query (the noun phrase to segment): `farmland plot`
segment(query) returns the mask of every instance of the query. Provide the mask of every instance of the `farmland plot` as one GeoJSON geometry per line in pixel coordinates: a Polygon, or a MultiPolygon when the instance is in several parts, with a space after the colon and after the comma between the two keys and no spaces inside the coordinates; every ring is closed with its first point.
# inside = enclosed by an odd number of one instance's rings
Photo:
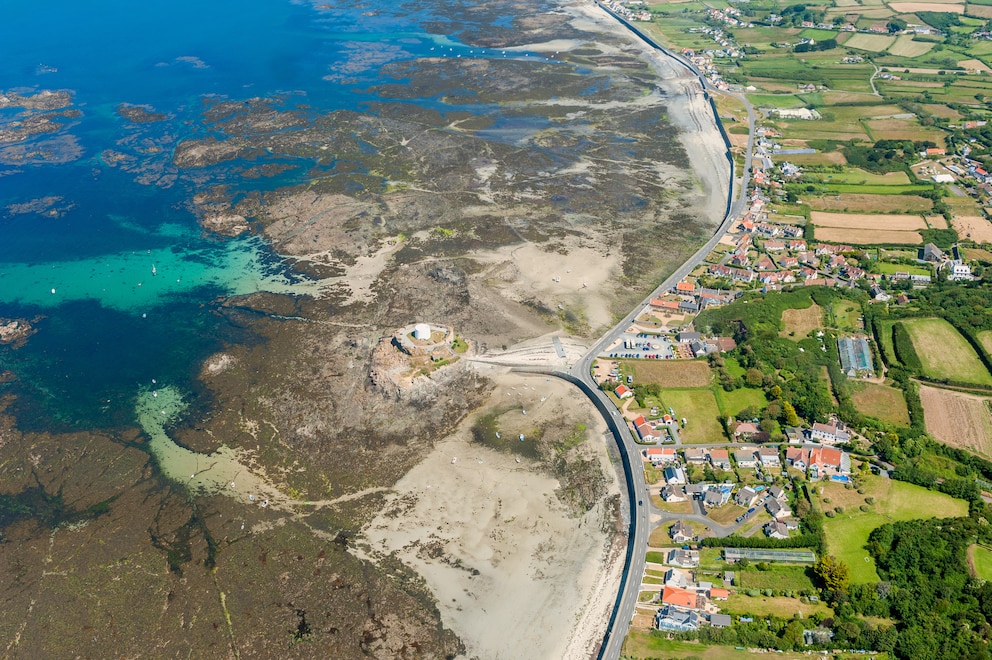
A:
{"type": "Polygon", "coordinates": [[[943,318],[916,318],[903,321],[922,364],[924,374],[932,378],[984,385],[992,385],[992,377],[973,348],[961,334],[943,318]]]}
{"type": "Polygon", "coordinates": [[[987,457],[992,457],[992,415],[990,398],[927,386],[920,386],[920,396],[923,407],[927,432],[937,439],[949,445],[965,449],[987,457]]]}

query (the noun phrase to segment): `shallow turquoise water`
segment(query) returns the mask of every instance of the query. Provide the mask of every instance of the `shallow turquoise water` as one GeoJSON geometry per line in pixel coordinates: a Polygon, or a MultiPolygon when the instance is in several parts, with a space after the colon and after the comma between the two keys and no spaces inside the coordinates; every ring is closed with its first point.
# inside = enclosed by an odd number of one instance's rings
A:
{"type": "MultiPolygon", "coordinates": [[[[140,3],[106,0],[90,2],[8,0],[0,26],[0,84],[5,92],[29,94],[42,90],[70,90],[77,117],[63,120],[60,130],[18,143],[0,143],[0,317],[34,318],[38,331],[22,348],[0,347],[0,370],[11,369],[19,379],[0,388],[17,392],[19,423],[26,428],[88,428],[133,423],[135,395],[153,379],[195,393],[199,361],[229,341],[252,341],[249,331],[230,325],[216,304],[224,296],[255,291],[307,291],[312,284],[290,270],[257,238],[222,239],[204,234],[187,208],[196,186],[171,166],[171,150],[180,139],[210,134],[201,117],[204,99],[297,98],[315,113],[364,107],[382,65],[442,50],[482,58],[486,51],[466,49],[451,35],[430,34],[422,26],[435,19],[431,12],[382,2],[320,4],[285,0],[140,3]],[[167,115],[166,121],[134,125],[117,114],[119,104],[143,104],[167,115]],[[107,150],[136,154],[148,177],[111,166],[107,150]],[[32,150],[59,149],[59,163],[33,157],[32,150]],[[36,212],[23,206],[44,198],[53,198],[36,212]]],[[[291,163],[277,179],[244,184],[255,189],[295,183],[314,163],[291,163]]],[[[21,108],[0,108],[0,128],[22,118],[21,108]]],[[[231,172],[204,168],[197,176],[222,179],[231,172]]],[[[433,107],[436,99],[414,100],[433,107]]]]}

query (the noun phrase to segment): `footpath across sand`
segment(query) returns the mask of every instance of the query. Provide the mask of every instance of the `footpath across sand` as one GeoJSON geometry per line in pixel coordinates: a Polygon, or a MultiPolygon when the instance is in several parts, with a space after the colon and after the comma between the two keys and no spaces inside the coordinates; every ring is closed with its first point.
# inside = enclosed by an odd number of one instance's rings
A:
{"type": "Polygon", "coordinates": [[[559,380],[503,372],[495,376],[498,387],[488,407],[471,417],[396,485],[393,499],[365,529],[362,540],[376,553],[393,553],[423,576],[437,599],[444,623],[463,639],[469,657],[498,659],[586,657],[598,647],[616,594],[625,541],[621,535],[613,546],[606,531],[614,524],[606,500],[581,517],[571,517],[555,494],[559,482],[546,474],[531,460],[495,451],[472,441],[470,428],[476,416],[495,408],[521,404],[533,426],[558,420],[563,424],[599,420],[589,429],[588,452],[598,458],[610,484],[610,495],[618,492],[604,439],[605,424],[595,415],[593,407],[576,389],[559,380]]]}

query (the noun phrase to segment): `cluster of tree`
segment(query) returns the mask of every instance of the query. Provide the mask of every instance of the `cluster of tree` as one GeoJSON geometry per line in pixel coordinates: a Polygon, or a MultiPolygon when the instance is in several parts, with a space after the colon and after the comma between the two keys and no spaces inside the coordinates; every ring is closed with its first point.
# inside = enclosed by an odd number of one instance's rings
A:
{"type": "Polygon", "coordinates": [[[796,341],[779,336],[784,309],[807,307],[813,302],[829,308],[833,300],[844,296],[842,292],[826,288],[804,289],[785,292],[772,292],[760,297],[749,297],[732,305],[703,312],[696,320],[697,327],[707,328],[718,334],[733,334],[739,344],[734,355],[747,372],[744,381],[764,387],[771,400],[778,403],[776,419],[788,425],[796,425],[788,409],[797,417],[812,421],[824,421],[833,408],[830,394],[822,378],[822,367],[831,365],[837,358],[836,345],[832,337],[824,337],[823,345],[812,337],[796,341]],[[772,396],[771,389],[778,388],[772,396]]]}
{"type": "Polygon", "coordinates": [[[874,530],[869,536],[868,549],[875,559],[879,574],[889,584],[884,600],[891,616],[900,620],[900,630],[893,652],[896,658],[990,658],[989,644],[992,639],[992,584],[971,577],[966,564],[967,547],[976,541],[988,543],[992,538],[987,520],[977,515],[964,518],[920,520],[887,524],[874,530]]]}
{"type": "Polygon", "coordinates": [[[877,173],[883,173],[901,171],[906,172],[912,179],[913,175],[908,165],[916,160],[916,154],[925,149],[937,145],[928,141],[890,140],[880,140],[871,146],[853,141],[842,148],[849,164],[877,173]]]}
{"type": "Polygon", "coordinates": [[[783,19],[776,25],[783,26],[792,26],[801,27],[804,22],[820,23],[824,21],[825,12],[814,8],[810,8],[802,4],[787,6],[778,13],[783,19]]]}
{"type": "Polygon", "coordinates": [[[948,12],[920,11],[915,13],[923,22],[943,32],[949,32],[951,27],[961,25],[960,19],[956,14],[948,12]]]}
{"type": "Polygon", "coordinates": [[[836,39],[825,39],[827,40],[816,41],[809,43],[801,43],[796,45],[793,50],[797,53],[803,53],[830,50],[838,46],[836,39]]]}
{"type": "Polygon", "coordinates": [[[896,357],[900,364],[907,369],[916,372],[922,371],[922,364],[913,344],[911,337],[903,323],[897,322],[892,325],[892,341],[896,357]]]}
{"type": "Polygon", "coordinates": [[[973,504],[982,502],[980,490],[973,478],[944,478],[920,465],[920,462],[907,460],[898,465],[890,474],[891,478],[911,483],[931,489],[938,490],[954,497],[966,500],[973,504]]]}

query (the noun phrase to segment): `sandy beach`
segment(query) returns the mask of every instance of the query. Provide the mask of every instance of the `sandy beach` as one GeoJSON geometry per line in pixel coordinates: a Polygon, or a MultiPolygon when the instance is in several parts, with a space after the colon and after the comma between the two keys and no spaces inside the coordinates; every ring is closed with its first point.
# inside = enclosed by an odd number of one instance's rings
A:
{"type": "Polygon", "coordinates": [[[699,206],[706,209],[706,217],[711,218],[715,228],[724,219],[730,178],[730,169],[726,154],[726,146],[716,124],[716,119],[697,78],[680,63],[645,44],[595,2],[576,2],[565,7],[577,16],[575,23],[578,28],[622,36],[644,61],[648,61],[660,77],[659,83],[665,94],[669,121],[681,129],[680,140],[690,157],[692,170],[701,186],[699,206]]]}
{"type": "MultiPolygon", "coordinates": [[[[375,553],[393,553],[422,575],[437,598],[443,621],[466,643],[466,658],[580,658],[594,653],[603,634],[622,565],[624,540],[610,544],[613,514],[607,509],[608,496],[582,517],[571,517],[555,494],[559,481],[542,473],[532,460],[524,457],[519,464],[511,453],[499,453],[472,441],[470,427],[478,415],[515,406],[506,416],[517,415],[516,405],[528,411],[518,416],[521,430],[556,421],[573,426],[578,421],[589,424],[585,452],[599,461],[609,480],[610,496],[618,492],[604,441],[605,425],[579,391],[559,380],[501,372],[494,377],[499,385],[489,405],[467,420],[397,484],[390,503],[364,531],[363,540],[375,553]]],[[[512,419],[502,422],[505,433],[516,433],[512,419]]]]}
{"type": "MultiPolygon", "coordinates": [[[[608,459],[604,423],[590,403],[573,387],[555,379],[509,373],[499,367],[479,363],[475,366],[498,384],[486,407],[468,418],[397,484],[389,504],[364,530],[361,544],[371,557],[392,552],[422,575],[438,601],[443,620],[465,643],[467,658],[580,658],[594,655],[602,638],[622,568],[625,537],[606,532],[617,522],[605,499],[582,517],[570,517],[554,493],[560,484],[531,461],[490,449],[472,441],[471,427],[478,415],[512,406],[522,406],[520,433],[550,419],[569,425],[581,420],[590,427],[585,449],[599,460],[613,495],[619,493],[618,477],[608,459]]],[[[690,157],[698,188],[698,207],[715,228],[724,218],[730,176],[726,148],[697,80],[683,67],[645,45],[593,2],[566,5],[578,28],[622,37],[626,54],[634,52],[657,69],[669,120],[681,129],[680,139],[690,157]]],[[[490,266],[487,285],[502,290],[503,296],[519,301],[532,296],[550,305],[583,307],[591,327],[606,327],[610,318],[609,305],[621,256],[596,245],[569,245],[569,250],[554,254],[526,242],[497,251],[475,253],[473,257],[490,266]]],[[[568,50],[581,44],[559,40],[519,47],[536,51],[568,50]]],[[[544,337],[533,351],[547,351],[551,345],[544,337]]]]}

